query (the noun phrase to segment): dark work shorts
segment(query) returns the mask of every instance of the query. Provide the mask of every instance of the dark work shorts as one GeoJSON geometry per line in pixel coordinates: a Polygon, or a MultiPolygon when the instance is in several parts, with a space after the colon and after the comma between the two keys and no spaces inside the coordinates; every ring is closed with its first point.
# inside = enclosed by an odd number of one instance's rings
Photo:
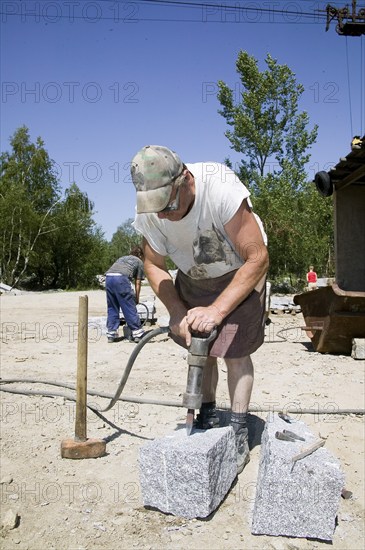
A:
{"type": "MultiPolygon", "coordinates": [[[[209,356],[224,358],[239,358],[252,354],[261,346],[264,340],[265,320],[265,301],[266,281],[264,277],[257,286],[245,300],[232,312],[226,317],[218,328],[218,334],[210,350],[209,356]]],[[[175,282],[176,290],[188,309],[207,306],[213,303],[216,299],[232,280],[236,272],[236,270],[217,278],[207,279],[192,279],[179,270],[175,282]]],[[[173,339],[181,345],[181,339],[175,338],[173,339]]]]}

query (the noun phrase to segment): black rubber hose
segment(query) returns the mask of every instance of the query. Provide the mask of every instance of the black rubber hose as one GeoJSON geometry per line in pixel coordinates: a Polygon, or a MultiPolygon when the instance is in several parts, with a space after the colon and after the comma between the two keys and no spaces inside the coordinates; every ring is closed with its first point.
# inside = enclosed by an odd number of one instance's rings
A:
{"type": "MultiPolygon", "coordinates": [[[[38,396],[54,398],[55,397],[60,397],[72,401],[76,401],[76,397],[59,392],[48,392],[40,390],[23,390],[19,389],[5,388],[0,386],[0,391],[14,394],[30,396],[38,396]]],[[[169,406],[179,408],[183,407],[182,402],[162,400],[150,398],[146,398],[134,396],[125,396],[118,399],[121,401],[142,404],[158,405],[163,406],[169,406]]],[[[19,379],[6,379],[0,380],[0,384],[13,383],[32,383],[50,385],[64,387],[74,390],[76,390],[75,386],[60,384],[50,381],[19,379]]],[[[88,391],[86,395],[110,399],[114,396],[104,392],[88,391]]],[[[87,405],[91,410],[99,412],[99,409],[87,405]]],[[[228,410],[230,407],[220,407],[228,410]]]]}
{"type": "MultiPolygon", "coordinates": [[[[88,408],[98,413],[109,411],[120,398],[134,363],[141,350],[147,342],[157,335],[169,332],[169,327],[160,327],[147,333],[135,347],[128,361],[118,388],[115,394],[106,408],[101,410],[95,408],[88,405],[88,408]]],[[[15,390],[1,387],[2,384],[13,383],[32,383],[52,385],[76,390],[75,386],[57,382],[28,379],[0,379],[0,391],[17,394],[28,395],[39,395],[49,397],[63,397],[72,401],[77,401],[74,397],[56,392],[30,391],[15,390]]],[[[333,414],[344,415],[348,414],[365,415],[364,409],[335,409],[331,410],[323,409],[295,409],[290,408],[285,412],[295,414],[299,412],[303,414],[333,414]]],[[[164,401],[146,398],[132,397],[123,397],[122,401],[133,402],[143,404],[149,404],[167,406],[182,407],[182,403],[171,401],[164,401]]],[[[268,409],[253,406],[249,408],[249,412],[280,412],[280,408],[273,407],[268,409]]],[[[104,398],[111,398],[108,394],[88,390],[87,394],[104,398]]],[[[231,407],[219,407],[227,410],[231,407]]]]}
{"type": "MultiPolygon", "coordinates": [[[[99,413],[109,411],[119,399],[124,389],[134,363],[141,350],[151,339],[160,334],[167,333],[170,331],[169,327],[160,327],[148,332],[145,335],[134,348],[129,358],[122,377],[116,392],[114,396],[107,407],[101,410],[95,408],[89,405],[88,408],[99,413]]],[[[1,387],[1,384],[16,382],[27,383],[41,383],[73,389],[76,387],[73,386],[56,382],[46,382],[26,379],[22,380],[17,379],[17,380],[6,379],[4,380],[0,380],[0,391],[27,395],[39,395],[53,397],[64,397],[75,402],[75,397],[68,396],[57,392],[52,393],[48,392],[13,390],[1,387]]],[[[105,395],[103,396],[95,392],[88,392],[88,394],[105,397],[111,397],[105,395]]],[[[132,401],[133,398],[127,400],[132,401]]]]}
{"type": "Polygon", "coordinates": [[[149,320],[149,311],[148,307],[145,303],[141,302],[137,305],[141,305],[145,307],[146,311],[146,317],[143,321],[141,318],[141,326],[143,327],[149,320]]]}
{"type": "MultiPolygon", "coordinates": [[[[53,381],[46,381],[30,379],[2,379],[0,382],[0,391],[16,394],[31,396],[56,397],[61,397],[75,402],[77,398],[58,392],[51,392],[14,389],[1,387],[1,384],[18,383],[32,383],[49,385],[68,388],[76,391],[76,386],[69,384],[65,384],[53,381]]],[[[350,414],[359,415],[365,415],[365,409],[337,408],[339,409],[320,408],[316,409],[302,408],[292,408],[284,409],[287,414],[305,414],[328,415],[346,415],[350,414]]],[[[179,408],[183,407],[182,402],[163,400],[133,396],[118,397],[122,401],[143,404],[147,404],[163,406],[169,406],[179,408]]],[[[277,407],[270,407],[268,408],[256,406],[249,406],[249,413],[281,412],[283,408],[277,407]]],[[[87,391],[88,395],[110,399],[116,399],[111,395],[103,392],[87,391]]],[[[226,410],[230,410],[230,406],[220,405],[217,409],[226,410]]],[[[94,412],[102,412],[98,409],[88,406],[94,412]]]]}
{"type": "MultiPolygon", "coordinates": [[[[135,347],[129,358],[122,377],[117,390],[114,396],[107,407],[101,410],[98,410],[99,413],[109,411],[115,404],[118,400],[124,388],[127,381],[132,368],[135,361],[142,348],[154,337],[160,334],[167,333],[170,331],[169,327],[160,327],[146,333],[145,335],[135,347]]],[[[90,409],[94,410],[91,406],[90,409]]]]}

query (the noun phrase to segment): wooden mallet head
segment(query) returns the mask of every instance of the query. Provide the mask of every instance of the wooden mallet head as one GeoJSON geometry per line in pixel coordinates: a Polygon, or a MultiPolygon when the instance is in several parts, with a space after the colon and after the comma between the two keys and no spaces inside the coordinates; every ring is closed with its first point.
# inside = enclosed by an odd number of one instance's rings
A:
{"type": "Polygon", "coordinates": [[[106,454],[106,442],[103,440],[90,438],[85,441],[78,441],[75,439],[66,439],[61,442],[61,454],[62,458],[77,459],[94,458],[98,458],[106,454]]]}

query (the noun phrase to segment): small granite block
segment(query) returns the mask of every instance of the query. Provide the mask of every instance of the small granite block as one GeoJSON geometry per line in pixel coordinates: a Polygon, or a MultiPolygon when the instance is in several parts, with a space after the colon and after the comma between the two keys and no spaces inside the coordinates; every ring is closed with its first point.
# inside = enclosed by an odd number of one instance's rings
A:
{"type": "Polygon", "coordinates": [[[297,421],[289,424],[275,415],[270,415],[267,420],[263,434],[252,526],[252,534],[258,534],[280,536],[314,538],[331,542],[334,533],[336,516],[344,483],[344,475],[341,470],[339,461],[323,446],[310,455],[297,461],[292,469],[292,457],[314,444],[320,439],[314,436],[304,422],[297,421]],[[275,432],[289,430],[300,436],[304,437],[305,441],[290,442],[276,439],[275,432]]]}
{"type": "Polygon", "coordinates": [[[237,474],[235,439],[233,430],[230,426],[206,431],[197,430],[188,436],[185,429],[176,432],[168,436],[150,442],[141,448],[139,460],[140,468],[140,479],[143,501],[144,505],[156,508],[163,512],[190,519],[207,517],[216,509],[228,492],[237,474]]]}
{"type": "Polygon", "coordinates": [[[88,317],[88,328],[90,341],[94,342],[98,340],[102,335],[106,335],[107,331],[106,322],[108,317],[104,316],[100,316],[96,317],[88,317]]]}
{"type": "Polygon", "coordinates": [[[352,352],[351,354],[352,358],[356,359],[363,360],[365,359],[365,338],[355,338],[353,339],[352,340],[352,352]]]}

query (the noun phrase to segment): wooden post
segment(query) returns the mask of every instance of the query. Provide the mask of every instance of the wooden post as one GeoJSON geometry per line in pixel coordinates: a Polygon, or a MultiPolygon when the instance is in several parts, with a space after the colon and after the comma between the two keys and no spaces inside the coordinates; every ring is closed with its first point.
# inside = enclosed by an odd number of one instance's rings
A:
{"type": "Polygon", "coordinates": [[[88,340],[88,296],[79,296],[78,332],[77,363],[77,387],[76,406],[75,429],[75,440],[80,441],[86,441],[87,437],[87,362],[88,340]]]}
{"type": "Polygon", "coordinates": [[[77,378],[76,401],[75,434],[74,439],[66,439],[61,442],[61,457],[66,458],[74,459],[95,458],[103,456],[106,451],[106,441],[98,439],[87,439],[87,358],[88,336],[88,296],[79,296],[78,332],[77,361],[77,378]]]}

